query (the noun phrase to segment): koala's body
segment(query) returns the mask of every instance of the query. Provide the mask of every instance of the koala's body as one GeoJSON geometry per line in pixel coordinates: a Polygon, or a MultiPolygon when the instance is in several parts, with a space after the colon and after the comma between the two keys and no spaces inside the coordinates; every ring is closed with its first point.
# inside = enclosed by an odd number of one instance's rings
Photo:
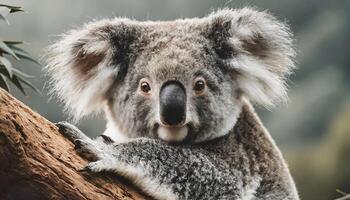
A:
{"type": "Polygon", "coordinates": [[[93,172],[112,171],[129,179],[149,195],[158,199],[299,199],[287,166],[280,152],[250,105],[250,101],[269,107],[286,98],[285,78],[294,67],[293,59],[295,54],[290,33],[288,27],[266,12],[260,12],[250,8],[236,10],[226,9],[215,12],[203,18],[183,19],[172,21],[157,22],[147,21],[141,22],[124,18],[107,19],[86,24],[83,28],[69,32],[50,48],[47,68],[52,78],[53,91],[62,99],[68,111],[77,119],[103,108],[107,121],[107,128],[104,134],[96,140],[92,140],[72,125],[65,123],[58,123],[60,130],[75,143],[78,151],[93,161],[87,165],[86,170],[93,172]]]}

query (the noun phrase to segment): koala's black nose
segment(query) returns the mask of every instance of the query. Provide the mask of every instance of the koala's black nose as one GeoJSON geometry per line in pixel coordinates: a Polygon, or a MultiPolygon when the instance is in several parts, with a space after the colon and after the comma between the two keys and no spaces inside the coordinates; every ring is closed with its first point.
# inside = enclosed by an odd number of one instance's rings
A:
{"type": "Polygon", "coordinates": [[[169,81],[165,83],[164,83],[160,91],[160,117],[163,124],[173,126],[178,125],[184,122],[186,117],[186,93],[184,88],[182,84],[176,81],[169,81]]]}

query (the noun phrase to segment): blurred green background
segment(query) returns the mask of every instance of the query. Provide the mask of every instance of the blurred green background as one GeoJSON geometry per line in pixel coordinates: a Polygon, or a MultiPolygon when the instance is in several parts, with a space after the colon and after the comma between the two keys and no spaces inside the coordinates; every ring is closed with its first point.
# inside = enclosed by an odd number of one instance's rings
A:
{"type": "MultiPolygon", "coordinates": [[[[124,0],[106,0],[102,1],[84,0],[28,0],[24,1],[16,0],[0,1],[12,5],[19,5],[24,7],[27,13],[20,13],[9,16],[10,26],[0,21],[0,34],[3,40],[25,40],[28,44],[23,47],[38,59],[45,53],[45,47],[56,39],[59,34],[93,19],[117,16],[126,16],[141,20],[169,20],[183,17],[201,17],[216,9],[224,7],[238,8],[245,6],[253,6],[262,10],[267,9],[279,18],[289,23],[295,35],[298,52],[298,71],[291,77],[289,94],[290,102],[270,111],[258,108],[260,116],[280,147],[288,162],[302,199],[311,200],[333,199],[341,196],[335,189],[350,193],[350,41],[350,0],[295,0],[291,1],[269,0],[252,0],[246,1],[230,0],[124,0]]],[[[51,121],[61,121],[67,117],[62,112],[62,107],[56,103],[55,99],[49,100],[46,89],[41,96],[34,92],[28,90],[29,95],[25,97],[13,87],[12,93],[18,98],[51,121]]],[[[92,137],[99,134],[104,130],[104,123],[101,115],[81,121],[79,127],[92,137]]],[[[37,76],[33,81],[38,88],[43,88],[46,79],[40,68],[31,63],[13,61],[14,65],[25,72],[37,76]]]]}

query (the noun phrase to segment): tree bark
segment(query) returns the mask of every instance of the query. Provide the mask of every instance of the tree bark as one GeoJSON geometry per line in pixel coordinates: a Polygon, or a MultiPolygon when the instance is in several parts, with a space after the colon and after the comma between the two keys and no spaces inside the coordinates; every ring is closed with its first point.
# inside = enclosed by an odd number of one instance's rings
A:
{"type": "Polygon", "coordinates": [[[0,199],[36,199],[89,199],[93,200],[106,199],[133,199],[137,200],[146,199],[146,197],[135,190],[128,182],[113,174],[91,174],[79,172],[87,162],[76,153],[72,143],[60,134],[56,126],[20,102],[0,88],[0,199]]]}

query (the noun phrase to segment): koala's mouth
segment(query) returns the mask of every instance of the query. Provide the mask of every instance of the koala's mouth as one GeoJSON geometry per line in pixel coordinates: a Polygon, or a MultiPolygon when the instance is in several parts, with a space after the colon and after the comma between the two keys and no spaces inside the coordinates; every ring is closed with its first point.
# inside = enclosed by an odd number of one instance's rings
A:
{"type": "Polygon", "coordinates": [[[188,134],[189,130],[189,129],[188,125],[178,126],[174,127],[170,126],[164,126],[160,124],[158,124],[156,129],[156,133],[159,138],[167,142],[181,142],[185,140],[188,134]]]}

